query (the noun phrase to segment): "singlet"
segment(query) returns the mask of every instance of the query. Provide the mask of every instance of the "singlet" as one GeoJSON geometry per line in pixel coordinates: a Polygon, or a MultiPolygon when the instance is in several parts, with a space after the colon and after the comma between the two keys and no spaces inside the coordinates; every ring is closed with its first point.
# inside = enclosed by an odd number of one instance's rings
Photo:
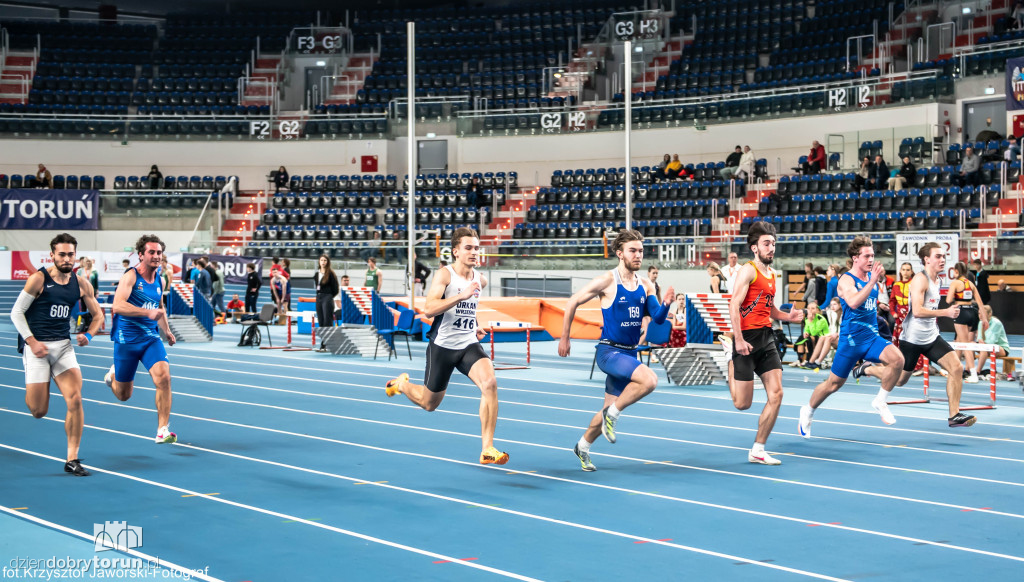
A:
{"type": "Polygon", "coordinates": [[[725,275],[723,274],[718,275],[719,279],[719,285],[717,290],[712,284],[710,288],[712,293],[718,293],[725,294],[729,292],[727,286],[725,275]]]}
{"type": "Polygon", "coordinates": [[[954,301],[965,301],[973,305],[973,299],[974,301],[973,292],[969,280],[965,277],[959,277],[957,280],[963,283],[963,290],[954,293],[954,301]]]}
{"type": "MultiPolygon", "coordinates": [[[[936,317],[916,317],[912,312],[912,307],[906,317],[903,324],[903,329],[899,339],[917,345],[930,345],[939,335],[936,317]]],[[[933,310],[938,308],[940,297],[940,289],[938,281],[929,280],[929,285],[922,304],[924,308],[933,310]]]]}
{"type": "Polygon", "coordinates": [[[375,269],[366,271],[365,286],[376,290],[378,285],[378,281],[380,270],[376,268],[375,269]]]}
{"type": "MultiPolygon", "coordinates": [[[[476,334],[478,297],[479,293],[468,299],[459,302],[440,316],[436,316],[428,333],[431,343],[447,349],[463,349],[478,341],[476,334]]],[[[456,273],[452,265],[445,267],[449,272],[452,281],[446,286],[442,299],[448,299],[457,296],[473,282],[480,284],[480,273],[474,269],[470,279],[465,279],[456,273]]]]}
{"type": "Polygon", "coordinates": [[[892,295],[898,305],[905,307],[909,305],[910,281],[905,282],[901,281],[896,281],[892,287],[892,295]]]}
{"type": "Polygon", "coordinates": [[[44,281],[44,286],[40,295],[34,300],[25,313],[26,320],[34,338],[39,341],[57,341],[70,339],[70,321],[71,307],[79,301],[81,294],[78,278],[75,273],[71,273],[69,282],[63,285],[56,283],[50,275],[47,268],[39,271],[43,273],[44,281]]]}
{"type": "MultiPolygon", "coordinates": [[[[160,339],[158,322],[145,317],[137,317],[123,316],[114,314],[111,337],[114,342],[121,344],[135,343],[150,338],[160,339]]],[[[135,267],[136,282],[127,301],[129,305],[145,309],[157,309],[161,307],[162,290],[162,268],[157,268],[152,283],[147,283],[135,267]]]]}
{"type": "MultiPolygon", "coordinates": [[[[859,308],[853,310],[841,296],[840,300],[843,311],[843,316],[840,328],[839,344],[859,345],[871,341],[878,337],[877,314],[878,290],[877,284],[859,308]]],[[[849,272],[843,274],[853,279],[856,291],[861,290],[868,282],[857,278],[849,272]]]]}
{"type": "Polygon", "coordinates": [[[755,277],[750,283],[746,295],[740,308],[741,324],[741,331],[773,327],[770,317],[776,291],[776,279],[773,271],[768,278],[759,271],[753,261],[748,262],[755,270],[755,277]]]}
{"type": "Polygon", "coordinates": [[[610,306],[602,308],[603,325],[600,339],[623,346],[636,346],[640,339],[642,327],[642,321],[646,308],[646,290],[639,277],[634,273],[636,288],[631,290],[624,285],[617,268],[611,271],[616,285],[615,295],[610,306]]]}

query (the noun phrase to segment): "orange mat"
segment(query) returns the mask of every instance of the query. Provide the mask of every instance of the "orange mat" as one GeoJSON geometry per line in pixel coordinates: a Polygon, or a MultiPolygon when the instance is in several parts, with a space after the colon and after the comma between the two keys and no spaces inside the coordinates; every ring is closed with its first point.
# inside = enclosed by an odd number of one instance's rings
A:
{"type": "MultiPolygon", "coordinates": [[[[555,339],[561,337],[564,314],[568,299],[559,298],[490,297],[482,297],[479,302],[478,317],[485,324],[490,321],[527,322],[542,327],[555,339]]],[[[595,299],[577,308],[570,334],[571,339],[599,339],[602,326],[602,317],[599,299],[595,299]]],[[[416,297],[416,311],[421,311],[426,298],[416,297]]],[[[404,298],[387,298],[407,308],[408,300],[404,298]]]]}

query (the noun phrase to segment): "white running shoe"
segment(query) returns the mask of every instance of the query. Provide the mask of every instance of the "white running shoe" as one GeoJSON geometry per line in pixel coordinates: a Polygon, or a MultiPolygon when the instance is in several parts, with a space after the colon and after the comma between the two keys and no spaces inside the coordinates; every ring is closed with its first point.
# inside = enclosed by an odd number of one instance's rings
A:
{"type": "Polygon", "coordinates": [[[979,378],[975,370],[971,370],[969,376],[963,381],[966,383],[970,383],[974,384],[979,383],[979,378]]]}
{"type": "Polygon", "coordinates": [[[169,431],[169,425],[165,425],[160,427],[154,441],[158,444],[166,444],[175,443],[177,440],[177,435],[174,433],[169,431]]]}
{"type": "Polygon", "coordinates": [[[810,439],[811,435],[811,425],[813,421],[813,411],[809,405],[802,405],[799,412],[798,433],[804,438],[810,439]]]}
{"type": "Polygon", "coordinates": [[[108,372],[105,374],[104,379],[105,382],[108,387],[112,387],[114,381],[115,375],[115,368],[113,364],[112,364],[108,372]]]}
{"type": "Polygon", "coordinates": [[[877,398],[872,400],[871,405],[874,410],[879,413],[883,422],[887,425],[891,425],[896,423],[896,420],[885,401],[877,398]]]}
{"type": "Polygon", "coordinates": [[[771,456],[765,451],[755,454],[753,450],[748,452],[748,462],[753,463],[767,465],[782,465],[781,461],[771,456]]]}
{"type": "Polygon", "coordinates": [[[732,338],[725,336],[721,336],[720,340],[723,350],[726,355],[726,362],[731,361],[733,353],[733,343],[732,338]]]}

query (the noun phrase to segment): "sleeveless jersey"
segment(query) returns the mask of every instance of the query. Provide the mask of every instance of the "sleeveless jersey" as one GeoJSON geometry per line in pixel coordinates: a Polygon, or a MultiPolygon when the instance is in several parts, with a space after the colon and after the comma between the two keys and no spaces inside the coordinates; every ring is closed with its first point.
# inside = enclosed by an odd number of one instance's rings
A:
{"type": "MultiPolygon", "coordinates": [[[[463,349],[478,341],[476,334],[478,297],[479,293],[467,299],[459,302],[440,316],[436,317],[428,333],[431,342],[441,347],[449,349],[463,349]]],[[[474,269],[470,280],[458,275],[451,265],[445,267],[449,272],[452,281],[446,286],[442,299],[448,299],[457,296],[473,282],[480,284],[480,273],[474,269]]]]}
{"type": "Polygon", "coordinates": [[[741,330],[745,331],[754,329],[771,328],[771,310],[774,304],[774,298],[776,291],[776,280],[773,272],[767,277],[757,269],[756,265],[752,261],[748,263],[755,269],[755,276],[748,288],[747,293],[740,308],[741,324],[741,330]]]}
{"type": "Polygon", "coordinates": [[[639,277],[634,273],[634,277],[637,287],[631,291],[625,287],[617,269],[612,269],[612,273],[616,284],[616,291],[611,306],[602,309],[603,325],[600,339],[626,346],[636,346],[640,340],[642,321],[646,307],[646,290],[639,277]]]}
{"type": "Polygon", "coordinates": [[[894,283],[892,290],[892,296],[895,300],[897,305],[901,306],[905,306],[909,305],[910,280],[906,282],[898,281],[894,283]]]}
{"type": "MultiPolygon", "coordinates": [[[[915,317],[912,306],[903,323],[903,330],[899,339],[917,345],[930,345],[939,335],[936,317],[915,317]]],[[[934,310],[938,308],[940,297],[940,289],[938,281],[929,280],[929,284],[923,302],[923,308],[934,310]]]]}
{"type": "MultiPolygon", "coordinates": [[[[122,344],[134,343],[149,338],[161,339],[157,322],[146,317],[134,317],[114,315],[111,337],[114,342],[122,344]]],[[[156,309],[160,308],[163,289],[161,273],[162,269],[158,268],[155,273],[153,283],[147,283],[135,267],[136,281],[127,302],[133,306],[145,309],[156,309]]]]}
{"type": "MultiPolygon", "coordinates": [[[[859,308],[853,310],[841,296],[840,300],[843,311],[843,316],[840,328],[840,344],[858,345],[871,341],[878,337],[877,316],[878,289],[877,284],[859,308]]],[[[843,275],[852,278],[855,284],[855,289],[859,292],[867,283],[848,272],[843,275]]]]}
{"type": "Polygon", "coordinates": [[[25,313],[26,320],[34,338],[39,341],[57,341],[70,339],[70,318],[72,306],[76,305],[80,298],[81,292],[78,279],[76,274],[71,273],[69,282],[63,285],[56,283],[49,274],[48,269],[41,269],[44,279],[43,292],[34,300],[25,313]]]}
{"type": "Polygon", "coordinates": [[[962,301],[973,302],[973,291],[967,278],[965,277],[961,277],[957,279],[963,283],[963,290],[954,293],[954,301],[962,301]]]}

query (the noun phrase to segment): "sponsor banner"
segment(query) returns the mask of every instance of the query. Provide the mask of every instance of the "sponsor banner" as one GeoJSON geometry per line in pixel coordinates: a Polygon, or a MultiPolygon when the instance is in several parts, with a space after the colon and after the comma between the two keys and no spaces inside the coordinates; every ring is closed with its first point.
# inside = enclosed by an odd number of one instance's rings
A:
{"type": "Polygon", "coordinates": [[[99,192],[95,190],[9,189],[0,189],[0,229],[41,230],[97,230],[99,226],[99,192]]]}
{"type": "Polygon", "coordinates": [[[1006,110],[1011,111],[1024,109],[1024,71],[1024,58],[1011,58],[1006,60],[1006,85],[1005,89],[1006,101],[1006,110]]]}
{"type": "Polygon", "coordinates": [[[176,266],[179,265],[183,268],[187,266],[190,268],[191,261],[201,256],[209,256],[210,260],[220,263],[224,274],[226,283],[237,284],[246,284],[247,280],[247,272],[246,265],[251,264],[255,266],[256,274],[262,278],[262,259],[258,257],[250,257],[227,255],[205,255],[189,253],[180,254],[181,260],[176,262],[176,266]]]}

